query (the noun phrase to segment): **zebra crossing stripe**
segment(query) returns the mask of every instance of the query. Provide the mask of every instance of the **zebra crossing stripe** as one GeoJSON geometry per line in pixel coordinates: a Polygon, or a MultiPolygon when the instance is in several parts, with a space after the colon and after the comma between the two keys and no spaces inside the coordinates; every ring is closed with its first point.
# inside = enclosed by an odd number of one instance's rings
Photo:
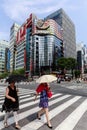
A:
{"type": "MultiPolygon", "coordinates": [[[[19,102],[21,103],[26,101],[30,101],[30,100],[35,98],[35,96],[33,97],[25,99],[23,99],[19,102]]],[[[60,96],[62,94],[56,94],[52,97],[60,96]]]]}
{"type": "MultiPolygon", "coordinates": [[[[25,102],[25,101],[29,101],[35,98],[34,96],[33,97],[30,97],[29,93],[28,95],[25,95],[20,97],[21,100],[20,100],[20,103],[25,102]],[[29,98],[26,98],[26,99],[21,99],[21,98],[23,98],[23,97],[29,97],[29,98]]],[[[30,103],[26,103],[26,104],[20,105],[20,108],[24,108],[26,106],[26,107],[31,105],[30,103]],[[26,105],[24,106],[24,105],[26,105]]],[[[62,95],[60,93],[59,94],[56,94],[53,97],[56,97],[56,96],[62,95]]],[[[0,103],[3,103],[4,101],[2,100],[2,101],[0,101],[0,103]]],[[[2,105],[0,105],[0,108],[2,107],[2,105]]],[[[3,113],[0,114],[0,115],[3,115],[3,113]]],[[[36,103],[39,101],[37,100],[37,102],[35,102],[36,103]]],[[[31,103],[32,103],[32,102],[31,103]]],[[[34,102],[33,102],[34,103],[34,102]]],[[[33,104],[32,104],[33,105],[33,104]]]]}
{"type": "MultiPolygon", "coordinates": [[[[29,95],[30,94],[35,93],[35,91],[27,90],[25,91],[20,91],[19,90],[18,95],[21,96],[25,94],[29,95]]],[[[1,95],[0,99],[4,99],[5,95],[5,91],[4,89],[1,93],[0,91],[0,97],[1,95]]]]}
{"type": "MultiPolygon", "coordinates": [[[[35,102],[31,102],[24,104],[20,106],[20,109],[23,109],[25,107],[29,107],[27,106],[33,105],[39,102],[39,100],[38,98],[35,102]]],[[[56,98],[57,102],[61,100],[61,99],[62,98],[63,100],[63,97],[65,98],[71,95],[64,95],[66,96],[61,97],[61,98],[57,99],[56,98]]],[[[59,95],[60,94],[56,94],[52,97],[55,97],[59,95]]],[[[54,101],[50,101],[53,103],[51,104],[55,103],[55,99],[54,101]]],[[[34,100],[34,97],[33,98],[34,100]]]]}
{"type": "MultiPolygon", "coordinates": [[[[3,97],[0,97],[0,100],[3,100],[4,99],[4,95],[3,97]]],[[[1,95],[0,94],[0,96],[1,96],[1,95]]]]}
{"type": "MultiPolygon", "coordinates": [[[[30,91],[30,89],[28,93],[27,89],[25,92],[21,92],[18,94],[20,99],[22,98],[31,96],[32,92],[34,93],[34,91],[30,91]],[[27,95],[24,95],[25,94],[27,95]]],[[[2,101],[1,100],[0,103],[3,103],[4,97],[5,99],[5,94],[0,94],[1,97],[2,96],[1,98],[0,96],[0,101],[1,99],[2,101]]]]}
{"type": "Polygon", "coordinates": [[[0,94],[0,96],[4,97],[5,96],[5,92],[4,94],[0,94]]]}
{"type": "MultiPolygon", "coordinates": [[[[19,114],[19,120],[20,120],[27,117],[28,115],[33,114],[36,112],[38,112],[39,108],[38,107],[34,107],[36,108],[33,108],[27,111],[23,112],[19,114]]],[[[51,101],[49,103],[49,105],[53,105],[53,104],[58,102],[59,101],[63,99],[61,99],[62,97],[58,98],[53,101],[55,102],[51,101]]],[[[8,119],[9,124],[15,123],[14,122],[14,118],[12,117],[8,119]]],[[[1,120],[0,125],[1,130],[4,126],[3,125],[3,121],[2,122],[1,120]]],[[[67,96],[71,96],[69,95],[64,95],[66,96],[63,96],[65,99],[67,96]]],[[[57,95],[56,93],[54,96],[57,95]]],[[[36,100],[34,103],[35,105],[36,100]]],[[[32,101],[31,106],[33,103],[32,101]]],[[[24,106],[25,108],[25,105],[24,106]]],[[[28,106],[29,106],[29,105],[28,104],[28,106]]],[[[0,113],[0,115],[1,115],[1,114],[0,113]]],[[[33,129],[33,128],[32,127],[32,129],[33,129]]]]}
{"type": "MultiPolygon", "coordinates": [[[[21,109],[22,109],[35,104],[39,102],[39,98],[38,100],[34,101],[36,102],[32,101],[34,102],[24,103],[24,104],[19,106],[20,108],[21,109]]],[[[52,96],[54,97],[56,97],[62,94],[59,93],[54,95],[52,96]]],[[[6,113],[5,112],[1,113],[3,112],[0,112],[0,116],[2,116],[6,113]]],[[[31,97],[29,98],[30,100],[35,98],[36,97],[31,97]]],[[[56,100],[59,100],[60,102],[61,98],[63,99],[63,97],[60,98],[56,100]]],[[[64,99],[66,97],[68,96],[64,96],[64,99]]],[[[0,104],[0,109],[2,107],[0,104]]],[[[23,101],[24,101],[24,100],[23,99],[23,101]]]]}
{"type": "MultiPolygon", "coordinates": [[[[24,95],[20,97],[19,97],[21,101],[19,102],[22,102],[24,100],[24,101],[28,101],[30,96],[30,94],[26,95],[24,95]],[[21,99],[25,97],[26,97],[27,99],[21,99]]],[[[3,101],[5,97],[3,98],[2,99],[0,102],[1,103],[5,102],[3,101]]],[[[30,101],[32,99],[31,97],[30,101]]],[[[1,109],[1,105],[0,107],[1,109]]]]}
{"type": "Polygon", "coordinates": [[[87,99],[78,107],[65,119],[55,130],[65,130],[63,129],[68,130],[73,130],[73,129],[78,122],[82,116],[87,110],[87,99]]]}
{"type": "MultiPolygon", "coordinates": [[[[24,95],[19,97],[21,103],[23,101],[28,101],[31,95],[29,93],[28,95],[24,95]],[[24,97],[28,98],[24,100],[25,99],[21,99],[24,98],[24,97]]],[[[5,102],[4,101],[4,99],[5,97],[1,98],[0,99],[2,99],[0,102],[1,103],[5,102]]],[[[2,106],[3,105],[0,105],[0,109],[2,106]]],[[[32,99],[31,97],[30,101],[32,99]]]]}
{"type": "MultiPolygon", "coordinates": [[[[72,99],[71,99],[63,104],[57,107],[50,111],[50,119],[51,119],[67,108],[71,105],[77,101],[81,98],[81,96],[77,96],[75,97],[72,99]]],[[[21,130],[25,130],[26,128],[26,130],[34,128],[32,129],[37,130],[38,129],[42,126],[43,126],[44,123],[46,123],[46,119],[44,118],[44,114],[42,117],[44,120],[44,122],[38,121],[37,119],[29,123],[23,127],[22,126],[21,130]]],[[[58,130],[58,129],[57,128],[57,130],[58,130]]],[[[63,128],[63,130],[64,130],[64,129],[63,128]]]]}

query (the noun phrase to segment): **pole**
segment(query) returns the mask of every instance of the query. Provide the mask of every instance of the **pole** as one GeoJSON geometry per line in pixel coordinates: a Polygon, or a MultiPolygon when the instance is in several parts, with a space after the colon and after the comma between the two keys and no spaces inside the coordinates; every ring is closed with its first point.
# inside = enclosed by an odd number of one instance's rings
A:
{"type": "Polygon", "coordinates": [[[51,53],[49,53],[49,70],[51,74],[51,53]]]}

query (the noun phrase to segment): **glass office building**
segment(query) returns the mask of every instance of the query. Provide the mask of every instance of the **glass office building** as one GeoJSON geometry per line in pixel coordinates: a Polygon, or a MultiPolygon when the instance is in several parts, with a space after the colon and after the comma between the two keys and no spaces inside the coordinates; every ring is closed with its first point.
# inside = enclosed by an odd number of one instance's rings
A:
{"type": "Polygon", "coordinates": [[[35,19],[33,23],[33,28],[34,28],[32,36],[33,50],[34,50],[33,53],[34,51],[33,58],[33,62],[34,64],[33,69],[34,73],[37,72],[39,71],[37,70],[42,70],[42,69],[46,70],[50,69],[50,71],[57,68],[57,62],[58,58],[59,58],[63,56],[63,41],[62,37],[63,38],[61,34],[61,28],[54,20],[50,19],[44,21],[39,19],[35,19]]]}
{"type": "Polygon", "coordinates": [[[10,52],[9,48],[6,48],[5,51],[5,72],[10,72],[10,52]]]}
{"type": "Polygon", "coordinates": [[[76,41],[75,32],[75,28],[74,24],[67,14],[65,12],[63,9],[59,9],[59,10],[51,14],[44,19],[53,19],[54,20],[62,27],[63,31],[63,39],[64,53],[64,57],[68,58],[69,57],[76,58],[76,41]]]}
{"type": "Polygon", "coordinates": [[[16,61],[15,64],[16,62],[15,67],[17,69],[25,68],[26,64],[25,66],[25,59],[24,61],[25,57],[25,53],[26,39],[26,28],[25,23],[21,26],[20,27],[18,30],[16,40],[16,61]]]}
{"type": "Polygon", "coordinates": [[[20,26],[21,25],[19,25],[15,23],[14,23],[11,28],[10,31],[10,48],[9,46],[10,52],[10,72],[11,72],[17,68],[15,68],[16,64],[16,42],[17,32],[20,26]]]}
{"type": "Polygon", "coordinates": [[[57,59],[63,56],[63,38],[61,34],[61,28],[53,19],[45,20],[46,21],[38,19],[34,14],[31,14],[29,18],[26,21],[19,29],[17,33],[16,45],[17,47],[16,52],[17,50],[16,59],[16,69],[23,68],[25,68],[26,73],[27,72],[29,72],[30,76],[32,74],[38,73],[43,69],[52,69],[57,67],[57,59]]]}
{"type": "Polygon", "coordinates": [[[0,43],[0,74],[5,72],[5,52],[6,48],[9,48],[9,42],[4,40],[1,40],[0,43]]]}

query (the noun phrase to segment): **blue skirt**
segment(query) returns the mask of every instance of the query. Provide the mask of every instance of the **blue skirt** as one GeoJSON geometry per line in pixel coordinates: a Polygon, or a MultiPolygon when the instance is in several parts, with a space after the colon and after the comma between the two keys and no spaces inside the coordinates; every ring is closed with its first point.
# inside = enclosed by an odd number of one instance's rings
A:
{"type": "Polygon", "coordinates": [[[44,101],[46,102],[40,101],[39,106],[40,107],[44,108],[48,108],[48,102],[44,101]]]}
{"type": "Polygon", "coordinates": [[[48,98],[46,90],[43,90],[40,95],[40,100],[39,107],[46,108],[48,108],[48,98]]]}

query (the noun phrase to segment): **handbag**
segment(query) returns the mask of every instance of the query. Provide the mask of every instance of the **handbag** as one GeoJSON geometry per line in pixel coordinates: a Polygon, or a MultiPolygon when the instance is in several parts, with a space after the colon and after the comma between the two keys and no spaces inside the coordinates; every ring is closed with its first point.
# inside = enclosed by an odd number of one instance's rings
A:
{"type": "Polygon", "coordinates": [[[2,106],[1,111],[2,113],[5,109],[5,104],[3,103],[2,106]]]}
{"type": "Polygon", "coordinates": [[[52,96],[53,95],[51,90],[47,91],[47,94],[48,98],[51,98],[52,96]]]}

